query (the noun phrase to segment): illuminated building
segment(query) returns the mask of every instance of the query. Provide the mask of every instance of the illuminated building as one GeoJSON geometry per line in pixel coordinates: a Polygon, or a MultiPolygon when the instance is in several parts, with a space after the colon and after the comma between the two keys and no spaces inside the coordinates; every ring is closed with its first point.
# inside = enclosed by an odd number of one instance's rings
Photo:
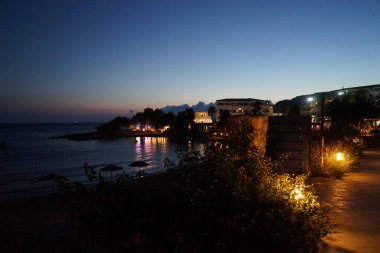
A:
{"type": "MultiPolygon", "coordinates": [[[[358,87],[344,88],[337,90],[330,91],[326,92],[320,92],[308,95],[302,95],[293,99],[299,101],[299,112],[301,116],[311,116],[312,122],[316,127],[321,123],[322,115],[325,115],[324,120],[325,127],[329,127],[330,119],[325,114],[325,109],[328,104],[335,99],[338,99],[346,95],[353,94],[354,92],[363,91],[377,107],[380,103],[380,84],[375,85],[363,86],[358,87]]],[[[380,119],[376,118],[374,119],[363,119],[363,131],[371,130],[375,129],[380,126],[380,119]]]]}
{"type": "Polygon", "coordinates": [[[213,123],[212,118],[212,117],[208,115],[208,112],[195,112],[194,124],[195,123],[213,123]]]}
{"type": "Polygon", "coordinates": [[[262,115],[271,116],[273,113],[273,105],[270,101],[250,98],[229,98],[227,99],[221,99],[216,101],[216,108],[218,116],[219,117],[221,111],[224,110],[229,112],[231,116],[242,115],[262,115]]]}

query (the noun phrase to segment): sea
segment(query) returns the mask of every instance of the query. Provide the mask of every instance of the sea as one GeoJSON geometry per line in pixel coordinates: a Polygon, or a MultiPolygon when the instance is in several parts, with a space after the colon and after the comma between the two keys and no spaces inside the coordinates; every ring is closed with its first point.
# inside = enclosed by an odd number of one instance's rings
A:
{"type": "Polygon", "coordinates": [[[191,141],[179,144],[171,141],[165,137],[137,137],[119,138],[107,140],[96,140],[76,141],[64,139],[55,139],[51,137],[74,133],[93,132],[98,124],[88,123],[86,124],[0,124],[0,142],[5,149],[0,149],[0,199],[8,199],[48,194],[56,191],[55,185],[51,182],[40,179],[49,174],[56,174],[64,176],[74,183],[90,184],[83,168],[85,163],[94,168],[96,173],[101,173],[105,180],[114,180],[118,174],[127,174],[134,175],[139,168],[131,167],[128,165],[135,161],[146,161],[150,166],[140,168],[146,175],[165,172],[163,161],[167,157],[174,163],[178,163],[178,155],[189,150],[204,150],[204,144],[191,141]],[[99,170],[110,164],[121,166],[123,170],[113,172],[112,178],[110,172],[99,170]]]}

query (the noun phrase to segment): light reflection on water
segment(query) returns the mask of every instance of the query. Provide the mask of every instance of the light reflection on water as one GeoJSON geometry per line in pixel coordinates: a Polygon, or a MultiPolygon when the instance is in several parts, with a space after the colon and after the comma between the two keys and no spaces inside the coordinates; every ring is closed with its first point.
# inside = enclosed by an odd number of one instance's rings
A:
{"type": "MultiPolygon", "coordinates": [[[[50,173],[54,173],[66,176],[73,182],[87,182],[82,165],[86,162],[99,173],[101,168],[108,164],[114,164],[123,167],[123,171],[113,173],[114,178],[119,173],[134,173],[139,169],[128,166],[131,162],[138,161],[148,162],[149,166],[141,169],[148,173],[164,171],[163,161],[166,157],[178,164],[177,152],[184,152],[190,149],[202,149],[204,145],[196,143],[189,143],[177,144],[164,137],[150,137],[122,138],[111,140],[70,141],[65,139],[51,139],[51,137],[75,132],[89,132],[93,126],[81,125],[33,125],[29,124],[23,125],[0,125],[0,141],[6,141],[9,157],[0,156],[0,199],[3,192],[22,191],[33,191],[34,187],[45,186],[50,186],[50,182],[39,182],[32,184],[31,180],[37,179],[50,173]]],[[[110,173],[105,172],[101,174],[109,179],[110,173]]]]}
{"type": "MultiPolygon", "coordinates": [[[[144,161],[149,163],[149,166],[145,168],[141,168],[148,172],[152,172],[152,168],[156,168],[156,170],[162,167],[162,162],[164,158],[168,156],[168,139],[163,137],[136,137],[134,141],[135,143],[135,161],[144,161]],[[154,159],[160,157],[161,160],[154,159]]],[[[174,158],[172,153],[172,159],[174,158]]]]}

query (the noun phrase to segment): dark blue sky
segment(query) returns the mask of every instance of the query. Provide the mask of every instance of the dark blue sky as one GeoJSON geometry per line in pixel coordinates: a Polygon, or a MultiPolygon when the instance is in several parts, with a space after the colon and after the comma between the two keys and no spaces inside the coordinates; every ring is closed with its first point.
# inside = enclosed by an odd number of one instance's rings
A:
{"type": "Polygon", "coordinates": [[[154,108],[187,103],[191,105],[199,101],[212,102],[219,99],[232,97],[270,99],[274,102],[299,95],[348,87],[380,83],[380,1],[321,0],[279,1],[154,1],[51,0],[0,1],[0,122],[47,122],[95,120],[109,119],[117,115],[127,115],[130,110],[140,110],[149,106],[154,108]]]}

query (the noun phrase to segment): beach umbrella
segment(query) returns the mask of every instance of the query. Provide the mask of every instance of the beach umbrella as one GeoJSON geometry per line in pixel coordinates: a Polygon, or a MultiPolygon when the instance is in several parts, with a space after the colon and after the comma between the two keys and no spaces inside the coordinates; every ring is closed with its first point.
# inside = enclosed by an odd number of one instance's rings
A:
{"type": "Polygon", "coordinates": [[[70,180],[66,177],[62,175],[54,174],[48,174],[38,179],[37,181],[57,181],[55,182],[64,181],[68,181],[70,180]]]}
{"type": "Polygon", "coordinates": [[[132,162],[130,165],[129,163],[129,166],[134,167],[138,167],[140,172],[140,168],[143,167],[149,166],[149,163],[142,161],[135,161],[136,162],[132,162]]]}
{"type": "Polygon", "coordinates": [[[90,183],[91,182],[93,182],[91,181],[97,178],[96,173],[93,167],[92,166],[88,166],[88,165],[87,161],[83,166],[83,168],[87,177],[88,177],[90,183]]]}
{"type": "Polygon", "coordinates": [[[99,170],[103,171],[107,171],[111,172],[111,179],[112,177],[112,172],[114,171],[118,171],[123,170],[123,167],[122,167],[115,165],[111,164],[106,166],[103,168],[99,170]]]}
{"type": "Polygon", "coordinates": [[[52,174],[48,174],[36,180],[39,181],[51,181],[54,190],[55,192],[55,183],[62,183],[69,180],[68,178],[62,175],[51,173],[52,174]]]}

